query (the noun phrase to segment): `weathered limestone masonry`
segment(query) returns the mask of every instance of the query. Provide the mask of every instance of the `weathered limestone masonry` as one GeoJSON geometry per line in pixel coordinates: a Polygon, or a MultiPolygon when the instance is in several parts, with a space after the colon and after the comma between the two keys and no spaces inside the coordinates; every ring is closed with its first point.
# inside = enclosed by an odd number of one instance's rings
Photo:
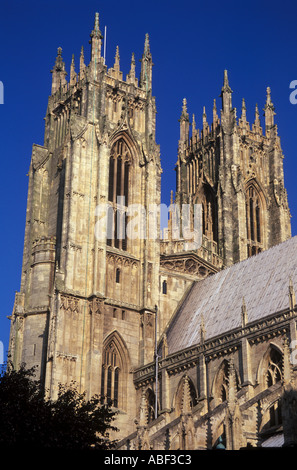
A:
{"type": "Polygon", "coordinates": [[[107,240],[106,225],[97,208],[108,202],[113,207],[119,197],[126,197],[125,204],[139,204],[147,210],[150,204],[160,204],[160,181],[161,171],[159,149],[155,141],[155,100],[152,94],[152,61],[148,35],[141,61],[140,81],[135,76],[135,60],[132,54],[131,69],[125,81],[120,70],[120,55],[117,47],[114,66],[108,69],[101,54],[103,38],[99,28],[99,17],[96,13],[94,29],[91,34],[91,61],[86,67],[83,48],[81,52],[78,74],[72,59],[68,83],[60,47],[52,73],[52,88],[45,119],[45,137],[43,146],[34,145],[29,173],[28,201],[21,288],[16,297],[12,320],[10,355],[15,364],[26,363],[28,367],[38,365],[41,379],[50,396],[55,396],[60,382],[67,383],[74,379],[90,395],[103,392],[113,399],[121,411],[119,426],[125,434],[131,428],[136,411],[136,394],[130,370],[153,358],[154,344],[154,307],[159,304],[159,244],[152,240],[107,240]]]}
{"type": "Polygon", "coordinates": [[[247,447],[276,446],[297,444],[296,409],[297,364],[295,348],[293,351],[293,361],[291,345],[296,343],[296,330],[297,308],[294,288],[297,284],[296,256],[297,236],[283,243],[193,284],[164,333],[158,347],[159,364],[158,371],[158,416],[155,420],[152,411],[156,378],[155,364],[151,363],[137,369],[134,375],[134,381],[138,391],[139,417],[137,429],[119,443],[119,449],[213,449],[219,447],[234,450],[247,447]]]}
{"type": "Polygon", "coordinates": [[[232,91],[229,85],[227,71],[225,71],[223,87],[221,93],[222,101],[221,120],[218,115],[216,101],[214,101],[212,126],[209,126],[204,107],[202,131],[196,129],[195,116],[193,115],[191,139],[189,133],[190,124],[186,100],[184,100],[180,122],[180,135],[178,159],[176,167],[177,177],[176,201],[180,204],[187,203],[199,203],[203,205],[203,225],[205,236],[217,243],[221,251],[225,265],[240,261],[291,237],[290,215],[284,182],[283,167],[283,156],[274,118],[274,107],[271,100],[270,87],[267,88],[267,98],[264,110],[265,114],[265,136],[260,123],[258,106],[256,105],[255,120],[251,128],[247,121],[245,101],[242,101],[242,113],[238,123],[236,117],[236,109],[232,107],[232,91]]]}
{"type": "MultiPolygon", "coordinates": [[[[231,98],[232,92],[225,72],[222,93],[222,107],[220,119],[214,103],[212,126],[208,125],[205,111],[201,134],[193,120],[191,138],[187,102],[183,102],[176,176],[175,206],[181,213],[170,212],[166,239],[151,235],[151,223],[155,234],[160,234],[160,217],[151,217],[161,201],[161,172],[160,149],[156,142],[156,106],[152,91],[152,59],[148,35],[146,35],[139,80],[133,53],[130,70],[124,80],[118,46],[113,67],[108,68],[101,53],[103,39],[97,13],[91,36],[91,58],[87,66],[82,48],[77,72],[73,56],[68,81],[60,47],[52,72],[52,87],[46,111],[44,145],[33,145],[30,168],[21,285],[12,311],[9,355],[16,368],[22,363],[36,367],[47,397],[55,397],[60,383],[74,382],[89,396],[99,394],[119,411],[116,424],[121,448],[206,449],[220,444],[234,450],[248,444],[259,445],[269,436],[280,433],[280,401],[285,387],[294,391],[286,396],[286,411],[285,438],[297,443],[297,437],[288,417],[294,416],[295,369],[290,362],[289,344],[296,339],[296,239],[291,239],[290,216],[284,182],[282,154],[269,87],[265,108],[265,136],[262,131],[257,106],[254,123],[250,129],[243,100],[241,119],[237,120],[231,98]],[[194,217],[196,203],[202,206],[202,245],[194,247],[180,229],[185,219],[182,204],[189,204],[194,217]],[[155,343],[158,347],[159,373],[156,382],[155,343]]],[[[195,219],[190,217],[190,232],[195,219]]]]}

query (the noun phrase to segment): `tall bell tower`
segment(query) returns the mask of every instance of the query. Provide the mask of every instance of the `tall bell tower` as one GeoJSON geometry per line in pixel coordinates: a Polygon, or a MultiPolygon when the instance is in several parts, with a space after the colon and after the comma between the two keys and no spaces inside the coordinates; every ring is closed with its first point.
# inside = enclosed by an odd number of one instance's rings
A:
{"type": "MultiPolygon", "coordinates": [[[[148,35],[146,35],[139,80],[137,80],[134,53],[131,62],[131,69],[124,80],[120,66],[120,54],[117,46],[113,68],[108,68],[101,53],[103,37],[99,25],[99,15],[96,13],[94,27],[90,35],[91,53],[90,63],[86,66],[83,47],[80,54],[78,72],[73,57],[68,81],[60,47],[52,71],[52,87],[46,112],[44,145],[33,145],[30,169],[21,287],[16,296],[11,322],[10,357],[16,366],[25,361],[27,367],[35,366],[45,389],[50,396],[55,397],[60,383],[75,382],[90,395],[102,394],[120,410],[121,427],[126,434],[132,426],[131,416],[136,416],[136,402],[131,369],[153,359],[154,345],[155,306],[159,304],[159,273],[160,253],[158,237],[146,237],[151,209],[159,205],[161,172],[159,147],[155,140],[156,101],[152,95],[152,59],[148,35]]],[[[155,234],[159,229],[159,221],[155,219],[155,234]]]]}
{"type": "Polygon", "coordinates": [[[219,116],[215,99],[213,106],[212,125],[208,124],[205,108],[203,108],[202,129],[197,129],[194,114],[192,124],[192,131],[190,136],[190,121],[186,102],[184,98],[180,120],[180,135],[178,157],[176,168],[177,181],[176,200],[177,204],[202,204],[202,225],[204,244],[211,251],[220,253],[226,266],[235,263],[269,248],[291,237],[290,213],[284,184],[283,157],[280,140],[274,119],[275,111],[271,98],[271,91],[268,86],[264,111],[265,127],[264,132],[261,126],[259,109],[256,104],[254,121],[251,126],[247,120],[245,99],[242,103],[241,117],[237,120],[237,110],[232,105],[232,92],[229,82],[227,71],[225,71],[221,92],[222,108],[219,116]]]}

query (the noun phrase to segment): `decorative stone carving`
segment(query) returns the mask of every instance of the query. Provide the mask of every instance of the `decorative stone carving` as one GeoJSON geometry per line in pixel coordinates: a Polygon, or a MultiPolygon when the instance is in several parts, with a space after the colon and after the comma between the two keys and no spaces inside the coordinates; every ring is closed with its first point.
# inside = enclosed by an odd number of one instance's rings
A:
{"type": "Polygon", "coordinates": [[[73,313],[75,312],[78,313],[80,312],[80,299],[74,297],[69,295],[66,295],[62,294],[61,297],[60,309],[64,309],[65,311],[69,311],[73,313]]]}
{"type": "Polygon", "coordinates": [[[104,302],[103,299],[95,297],[94,297],[90,300],[89,301],[89,313],[92,314],[101,314],[103,310],[104,306],[104,302]]]}
{"type": "Polygon", "coordinates": [[[176,271],[189,274],[198,276],[200,278],[204,278],[212,272],[201,262],[197,259],[190,257],[179,259],[178,258],[169,260],[165,258],[161,258],[160,266],[167,269],[171,271],[176,271]]]}

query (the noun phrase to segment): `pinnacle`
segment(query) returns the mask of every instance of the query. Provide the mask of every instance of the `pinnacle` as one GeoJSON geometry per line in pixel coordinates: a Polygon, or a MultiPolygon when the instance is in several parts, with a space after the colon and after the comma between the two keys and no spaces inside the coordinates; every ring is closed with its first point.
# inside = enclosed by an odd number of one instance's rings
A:
{"type": "Polygon", "coordinates": [[[99,27],[99,14],[97,11],[95,14],[94,29],[92,31],[90,36],[92,37],[101,38],[102,40],[102,35],[100,30],[99,27]]]}
{"type": "Polygon", "coordinates": [[[62,58],[62,48],[60,47],[58,47],[57,52],[57,57],[56,57],[54,69],[57,71],[64,71],[65,69],[65,65],[62,58]]]}
{"type": "Polygon", "coordinates": [[[187,121],[189,120],[189,116],[187,110],[187,102],[186,98],[183,98],[182,111],[181,118],[179,119],[183,120],[187,120],[187,121]]]}
{"type": "Polygon", "coordinates": [[[232,91],[229,85],[228,73],[226,69],[224,71],[224,78],[222,90],[222,94],[223,92],[227,92],[232,93],[232,91]]]}
{"type": "Polygon", "coordinates": [[[268,108],[270,108],[270,109],[274,110],[274,108],[271,98],[271,91],[270,87],[267,87],[267,95],[266,104],[264,110],[268,108]]]}

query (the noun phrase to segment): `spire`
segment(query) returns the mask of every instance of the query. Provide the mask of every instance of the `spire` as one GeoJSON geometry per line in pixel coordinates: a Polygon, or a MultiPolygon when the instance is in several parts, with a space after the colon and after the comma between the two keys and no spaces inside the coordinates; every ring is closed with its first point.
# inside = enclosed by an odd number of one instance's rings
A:
{"type": "Polygon", "coordinates": [[[120,69],[120,58],[119,51],[119,47],[117,44],[116,49],[116,53],[115,58],[114,69],[119,71],[120,69]]]}
{"type": "Polygon", "coordinates": [[[187,111],[187,101],[185,97],[183,100],[181,117],[180,118],[179,123],[180,121],[180,139],[181,143],[185,143],[185,141],[188,145],[189,135],[189,115],[187,111]]]}
{"type": "Polygon", "coordinates": [[[221,91],[222,103],[223,108],[223,112],[230,112],[232,108],[232,98],[231,100],[232,91],[229,85],[229,82],[227,70],[225,70],[224,73],[224,77],[223,86],[221,91]]]}
{"type": "Polygon", "coordinates": [[[149,38],[149,34],[147,33],[145,37],[144,56],[152,58],[151,57],[150,49],[149,38]]]}
{"type": "Polygon", "coordinates": [[[224,91],[228,91],[228,92],[232,93],[232,91],[229,85],[228,73],[227,70],[224,70],[224,81],[223,85],[222,92],[224,91]]]}
{"type": "Polygon", "coordinates": [[[99,13],[96,12],[95,15],[94,29],[92,31],[90,35],[91,39],[90,44],[91,42],[91,62],[95,62],[100,61],[101,55],[101,49],[103,36],[102,35],[99,26],[99,13]]]}
{"type": "Polygon", "coordinates": [[[82,45],[80,55],[80,73],[82,74],[84,73],[86,68],[84,60],[84,49],[82,45]]]}
{"type": "Polygon", "coordinates": [[[205,316],[201,315],[200,333],[200,340],[201,344],[203,344],[205,340],[205,332],[206,334],[205,325],[204,317],[205,316]]]}
{"type": "Polygon", "coordinates": [[[65,64],[62,58],[62,49],[60,46],[57,51],[57,55],[54,67],[51,71],[52,75],[52,94],[56,92],[59,88],[67,83],[66,81],[66,77],[67,73],[65,70],[65,64]]]}
{"type": "Polygon", "coordinates": [[[131,64],[130,71],[128,75],[127,76],[126,80],[127,82],[135,85],[136,87],[137,85],[137,81],[135,71],[135,57],[134,53],[132,53],[131,64]]]}
{"type": "Polygon", "coordinates": [[[285,336],[283,340],[283,362],[282,366],[283,378],[283,382],[286,389],[290,383],[291,385],[293,381],[293,374],[292,363],[290,355],[290,348],[289,341],[287,336],[285,336]]]}
{"type": "Polygon", "coordinates": [[[186,120],[184,121],[189,121],[189,116],[187,110],[187,101],[185,97],[183,100],[182,108],[182,112],[180,120],[181,121],[186,120]]]}
{"type": "Polygon", "coordinates": [[[185,415],[190,413],[191,411],[191,399],[190,388],[189,377],[187,376],[185,376],[183,384],[182,399],[182,409],[181,413],[185,415]]]}
{"type": "Polygon", "coordinates": [[[193,114],[192,117],[192,135],[195,135],[196,131],[196,127],[195,114],[193,114]]]}
{"type": "Polygon", "coordinates": [[[296,304],[296,300],[295,291],[293,285],[292,280],[290,277],[289,284],[289,301],[290,309],[292,312],[296,304]]]}
{"type": "Polygon", "coordinates": [[[203,128],[204,130],[207,125],[207,120],[206,109],[204,105],[203,108],[203,113],[202,117],[203,123],[203,128]]]}
{"type": "Polygon", "coordinates": [[[146,89],[146,91],[150,91],[152,87],[152,56],[150,51],[149,36],[150,35],[146,34],[145,39],[144,52],[142,56],[141,63],[141,64],[140,87],[146,89]]]}
{"type": "Polygon", "coordinates": [[[247,312],[246,305],[244,297],[243,298],[241,311],[242,327],[243,328],[244,328],[248,322],[248,317],[247,312]]]}
{"type": "Polygon", "coordinates": [[[241,116],[239,119],[239,124],[245,135],[245,132],[249,130],[249,124],[247,120],[247,116],[245,99],[243,97],[242,99],[241,116]]]}
{"type": "Polygon", "coordinates": [[[260,120],[260,116],[258,106],[256,103],[255,110],[255,119],[254,123],[253,128],[255,132],[262,133],[262,130],[260,120]]]}
{"type": "Polygon", "coordinates": [[[62,58],[62,48],[60,47],[58,47],[57,51],[57,55],[55,63],[54,70],[58,72],[63,71],[65,71],[65,64],[62,58]]]}
{"type": "Polygon", "coordinates": [[[243,439],[242,432],[242,418],[237,397],[237,383],[233,357],[229,362],[228,385],[228,392],[227,407],[225,421],[225,425],[227,446],[227,450],[238,450],[241,448],[243,439]]]}
{"type": "Polygon", "coordinates": [[[265,123],[266,129],[268,129],[274,126],[274,116],[275,114],[274,109],[275,109],[271,100],[271,92],[270,87],[267,87],[267,96],[265,108],[264,107],[265,123]]]}
{"type": "Polygon", "coordinates": [[[204,140],[209,133],[209,126],[207,121],[207,117],[206,113],[205,106],[203,106],[203,110],[202,121],[203,121],[202,128],[202,136],[204,140]]]}
{"type": "Polygon", "coordinates": [[[70,85],[72,86],[76,84],[77,80],[77,76],[75,70],[74,54],[73,53],[70,69],[70,85]]]}
{"type": "Polygon", "coordinates": [[[242,121],[246,122],[246,107],[245,100],[246,99],[242,98],[242,112],[241,117],[242,121]]]}
{"type": "Polygon", "coordinates": [[[109,69],[109,73],[117,80],[122,80],[123,78],[123,74],[120,70],[120,61],[119,46],[116,46],[116,50],[114,66],[113,68],[109,69]]]}
{"type": "Polygon", "coordinates": [[[236,401],[236,394],[237,390],[236,381],[236,377],[233,359],[232,357],[229,362],[228,381],[228,405],[232,407],[235,405],[236,401]]]}
{"type": "Polygon", "coordinates": [[[217,112],[217,110],[216,99],[214,99],[213,108],[213,124],[216,126],[219,122],[219,118],[217,112]]]}
{"type": "Polygon", "coordinates": [[[196,143],[199,138],[199,131],[196,127],[196,123],[195,116],[193,113],[192,118],[192,134],[193,144],[195,141],[196,143]]]}

